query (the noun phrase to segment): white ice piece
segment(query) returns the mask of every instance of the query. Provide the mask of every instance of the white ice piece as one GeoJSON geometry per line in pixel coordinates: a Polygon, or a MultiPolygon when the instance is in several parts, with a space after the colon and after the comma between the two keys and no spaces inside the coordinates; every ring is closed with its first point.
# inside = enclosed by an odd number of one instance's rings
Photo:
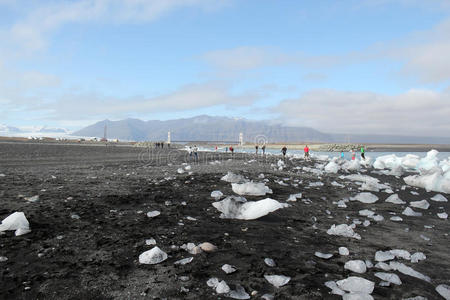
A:
{"type": "Polygon", "coordinates": [[[343,295],[342,296],[342,300],[374,300],[374,299],[370,294],[360,293],[347,293],[343,295]]]}
{"type": "Polygon", "coordinates": [[[242,175],[231,173],[233,172],[228,172],[226,175],[221,178],[221,180],[231,183],[238,183],[247,181],[242,175]]]}
{"type": "Polygon", "coordinates": [[[160,263],[168,258],[168,255],[158,247],[156,246],[150,250],[146,251],[139,255],[139,263],[144,264],[156,264],[160,263]]]}
{"type": "Polygon", "coordinates": [[[249,182],[248,182],[240,184],[238,183],[232,183],[232,189],[236,194],[241,195],[263,196],[267,194],[267,193],[272,194],[272,190],[263,183],[249,182]]]}
{"type": "Polygon", "coordinates": [[[223,280],[219,282],[216,287],[216,293],[218,294],[222,294],[230,292],[230,288],[224,280],[223,280]]]}
{"type": "Polygon", "coordinates": [[[398,216],[393,216],[389,218],[391,219],[390,220],[397,222],[400,222],[404,220],[400,217],[398,216]]]}
{"type": "Polygon", "coordinates": [[[290,206],[287,204],[281,203],[273,199],[269,198],[257,201],[246,201],[245,198],[239,197],[228,197],[223,200],[218,202],[214,202],[212,205],[218,210],[222,213],[220,217],[222,218],[233,219],[254,220],[266,215],[279,209],[284,208],[290,206]]]}
{"type": "Polygon", "coordinates": [[[430,199],[437,202],[448,202],[447,198],[445,197],[441,194],[437,194],[431,198],[430,199]]]}
{"type": "Polygon", "coordinates": [[[177,171],[177,173],[182,174],[186,171],[182,168],[178,168],[177,171]]]}
{"type": "Polygon", "coordinates": [[[29,223],[25,216],[23,212],[15,212],[10,215],[4,219],[0,225],[0,232],[6,231],[9,230],[15,230],[15,235],[18,236],[31,232],[29,225],[29,223]]]}
{"type": "Polygon", "coordinates": [[[407,275],[421,279],[428,282],[431,282],[431,278],[421,273],[416,271],[410,267],[407,266],[402,263],[391,261],[389,265],[393,270],[396,270],[406,275],[407,275]]]}
{"type": "Polygon", "coordinates": [[[408,176],[404,178],[405,183],[411,186],[414,186],[426,189],[428,191],[434,191],[440,193],[445,193],[450,194],[450,170],[443,174],[442,170],[436,170],[435,172],[422,175],[416,175],[408,176]]]}
{"type": "Polygon", "coordinates": [[[412,209],[410,207],[406,207],[402,213],[403,215],[410,216],[414,216],[419,217],[417,216],[422,216],[422,213],[418,212],[416,212],[412,209]]]}
{"type": "Polygon", "coordinates": [[[450,286],[445,284],[440,284],[435,288],[436,292],[440,294],[444,299],[449,300],[450,300],[450,286]]]}
{"type": "Polygon", "coordinates": [[[336,173],[340,170],[340,166],[335,162],[334,161],[330,161],[325,167],[325,169],[324,167],[325,172],[330,173],[336,173]]]}
{"type": "Polygon", "coordinates": [[[401,285],[402,283],[400,279],[397,274],[392,273],[378,272],[374,274],[374,275],[384,281],[386,281],[397,285],[401,285]]]}
{"type": "Polygon", "coordinates": [[[264,275],[265,279],[271,284],[278,288],[285,285],[289,282],[291,278],[287,276],[281,275],[264,275]]]}
{"type": "Polygon", "coordinates": [[[296,194],[291,194],[287,200],[287,201],[291,201],[294,202],[298,200],[296,199],[301,199],[302,197],[302,193],[298,193],[296,194]]]}
{"type": "Polygon", "coordinates": [[[235,267],[228,264],[224,264],[222,267],[222,269],[226,274],[230,274],[236,271],[237,269],[235,267]]]}
{"type": "Polygon", "coordinates": [[[152,218],[157,216],[160,215],[160,211],[154,210],[156,211],[151,211],[147,213],[147,217],[152,218]]]}
{"type": "Polygon", "coordinates": [[[325,281],[325,286],[331,289],[332,290],[331,293],[334,294],[339,295],[343,295],[346,293],[338,287],[335,281],[327,281],[326,283],[325,281]]]}
{"type": "Polygon", "coordinates": [[[367,209],[363,209],[365,210],[360,210],[359,213],[359,215],[364,216],[372,216],[376,213],[372,211],[367,209]]]}
{"type": "Polygon", "coordinates": [[[383,261],[393,260],[395,257],[395,255],[389,251],[377,251],[375,254],[375,260],[379,262],[385,262],[383,261]]]}
{"type": "Polygon", "coordinates": [[[378,201],[378,197],[375,195],[369,192],[362,192],[353,197],[350,198],[350,200],[357,201],[364,203],[368,203],[369,204],[374,203],[378,201]]]}
{"type": "Polygon", "coordinates": [[[448,218],[448,214],[445,212],[441,212],[443,213],[437,213],[437,216],[442,219],[447,219],[448,218]]]}
{"type": "Polygon", "coordinates": [[[193,261],[194,258],[193,257],[189,257],[187,258],[181,259],[177,261],[174,262],[174,264],[179,265],[185,265],[193,261]]]}
{"type": "Polygon", "coordinates": [[[342,280],[337,281],[337,284],[340,289],[353,293],[371,294],[373,292],[374,286],[374,282],[368,280],[360,277],[355,276],[351,276],[347,278],[342,280]]]}
{"type": "Polygon", "coordinates": [[[417,252],[412,255],[411,256],[411,263],[416,263],[422,260],[425,260],[426,258],[425,254],[421,252],[417,252]]]}
{"type": "Polygon", "coordinates": [[[388,202],[396,204],[406,204],[406,202],[405,202],[399,198],[398,194],[392,194],[394,195],[390,195],[385,201],[386,202],[388,202]]]}
{"type": "Polygon", "coordinates": [[[275,267],[276,265],[275,261],[273,259],[269,258],[265,258],[264,261],[267,266],[271,267],[275,267]]]}
{"type": "Polygon", "coordinates": [[[223,195],[223,193],[221,191],[217,190],[212,192],[211,193],[211,197],[217,199],[221,198],[223,195]]]}
{"type": "Polygon", "coordinates": [[[237,284],[235,290],[231,290],[230,292],[225,295],[228,297],[234,299],[241,299],[241,300],[245,299],[249,299],[251,298],[250,296],[241,285],[237,284]]]}
{"type": "Polygon", "coordinates": [[[383,262],[378,262],[375,266],[375,268],[381,269],[385,271],[389,271],[393,269],[387,264],[383,262]]]}
{"type": "Polygon", "coordinates": [[[367,269],[365,262],[361,260],[350,260],[345,263],[344,268],[357,273],[364,273],[368,270],[367,269]]]}
{"type": "Polygon", "coordinates": [[[219,283],[219,282],[218,278],[214,277],[211,277],[213,278],[208,279],[207,284],[209,287],[216,288],[219,283]]]}
{"type": "Polygon", "coordinates": [[[314,255],[320,258],[327,259],[331,258],[334,255],[332,254],[328,254],[316,251],[314,255]]]}
{"type": "Polygon", "coordinates": [[[348,256],[349,254],[349,252],[348,248],[344,247],[339,247],[339,254],[343,256],[348,256]]]}
{"type": "Polygon", "coordinates": [[[148,246],[152,245],[156,245],[156,240],[153,238],[149,238],[151,239],[148,239],[145,241],[146,245],[150,245],[148,246]]]}
{"type": "Polygon", "coordinates": [[[414,201],[409,203],[410,206],[417,208],[424,209],[428,209],[430,205],[428,201],[424,199],[425,200],[418,201],[414,201]]]}
{"type": "Polygon", "coordinates": [[[327,234],[332,235],[336,235],[341,236],[354,238],[360,240],[361,238],[361,236],[353,231],[352,227],[346,224],[341,224],[336,226],[334,223],[328,231],[327,229],[327,234]]]}

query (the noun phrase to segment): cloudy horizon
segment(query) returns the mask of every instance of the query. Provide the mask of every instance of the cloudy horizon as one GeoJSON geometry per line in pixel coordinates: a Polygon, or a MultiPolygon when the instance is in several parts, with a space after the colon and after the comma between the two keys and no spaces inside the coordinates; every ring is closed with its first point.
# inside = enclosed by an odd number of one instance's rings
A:
{"type": "Polygon", "coordinates": [[[104,119],[138,118],[143,120],[187,118],[203,114],[279,122],[289,126],[305,126],[329,133],[377,134],[450,137],[450,20],[450,5],[449,1],[383,0],[305,2],[301,4],[295,1],[179,0],[155,1],[129,0],[25,1],[0,0],[0,124],[20,127],[44,125],[75,130],[104,119]]]}

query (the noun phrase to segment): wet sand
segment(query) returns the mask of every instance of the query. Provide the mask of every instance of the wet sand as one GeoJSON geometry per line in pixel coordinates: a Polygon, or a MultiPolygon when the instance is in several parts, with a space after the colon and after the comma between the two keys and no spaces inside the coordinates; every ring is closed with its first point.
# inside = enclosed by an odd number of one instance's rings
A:
{"type": "MultiPolygon", "coordinates": [[[[15,211],[23,211],[30,223],[31,233],[16,237],[12,231],[0,235],[0,255],[9,259],[1,264],[1,299],[227,299],[222,295],[218,295],[205,283],[212,276],[224,280],[233,288],[237,284],[242,285],[247,293],[258,292],[252,299],[260,299],[265,292],[274,295],[276,299],[341,299],[324,286],[325,281],[342,279],[351,275],[363,277],[377,283],[372,296],[376,299],[400,299],[419,295],[432,299],[440,299],[434,288],[439,284],[450,282],[449,220],[437,219],[436,212],[450,211],[450,204],[428,200],[437,193],[409,187],[402,191],[403,180],[392,176],[364,173],[388,183],[406,202],[427,199],[432,206],[427,210],[414,209],[424,213],[423,217],[409,217],[400,214],[406,206],[383,202],[389,195],[383,192],[374,192],[380,199],[375,205],[349,201],[346,208],[339,208],[332,202],[356,195],[359,186],[353,182],[341,180],[338,174],[319,176],[295,168],[306,166],[312,167],[317,163],[300,160],[286,160],[287,167],[280,171],[271,166],[278,158],[249,162],[250,156],[224,154],[200,153],[200,164],[190,163],[193,173],[178,174],[177,170],[186,159],[185,152],[161,150],[147,152],[146,148],[6,143],[0,143],[0,179],[1,220],[15,211]],[[220,213],[211,205],[215,200],[210,197],[211,190],[220,190],[226,195],[234,195],[230,184],[219,179],[230,170],[256,181],[261,172],[269,179],[268,185],[274,192],[269,197],[284,203],[289,195],[302,192],[304,201],[290,202],[291,207],[282,209],[256,220],[245,221],[219,218],[220,213]],[[431,283],[396,272],[404,283],[399,286],[381,287],[374,273],[382,270],[371,268],[364,274],[356,274],[344,269],[344,263],[351,259],[374,260],[375,251],[403,248],[412,253],[421,250],[428,258],[418,263],[402,262],[431,278],[431,283]],[[357,211],[368,208],[384,216],[385,220],[366,227],[360,225],[354,230],[362,236],[361,240],[329,235],[325,232],[334,224],[351,223],[353,219],[365,220],[357,211]],[[193,256],[178,247],[188,242],[199,243],[208,241],[219,247],[217,252],[194,255],[194,260],[188,265],[173,265],[178,259],[193,256]],[[170,256],[167,260],[157,265],[141,265],[138,261],[139,254],[152,248],[144,243],[148,238],[154,238],[158,246],[170,256]],[[265,274],[287,275],[293,279],[285,286],[276,289],[263,278],[265,274]],[[237,272],[227,275],[220,269],[223,264],[236,265],[237,272]],[[331,259],[326,260],[313,256],[316,251],[335,254],[331,259]],[[339,256],[338,249],[341,245],[350,249],[350,257],[339,256]],[[145,213],[154,210],[162,211],[160,216],[150,219],[145,213]],[[278,266],[269,267],[263,262],[266,257],[274,259],[278,266]],[[392,212],[402,217],[404,222],[389,221],[392,212]],[[22,198],[39,195],[39,202],[30,203],[22,198]],[[319,181],[325,184],[320,187],[309,187],[309,183],[319,181]],[[330,185],[334,181],[344,184],[345,188],[330,185]],[[278,180],[283,180],[288,186],[279,185],[278,180]],[[429,241],[424,240],[421,235],[428,237],[429,241]],[[434,226],[428,230],[424,225],[434,226]]],[[[248,196],[246,200],[259,200],[265,198],[248,196]]]]}

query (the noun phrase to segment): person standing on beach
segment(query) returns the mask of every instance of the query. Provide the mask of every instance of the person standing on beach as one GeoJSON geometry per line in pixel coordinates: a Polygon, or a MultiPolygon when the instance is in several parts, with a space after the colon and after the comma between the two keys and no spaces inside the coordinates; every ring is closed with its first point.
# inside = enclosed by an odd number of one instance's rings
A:
{"type": "Polygon", "coordinates": [[[355,160],[356,158],[356,154],[355,150],[352,150],[352,160],[355,160]]]}
{"type": "Polygon", "coordinates": [[[232,155],[233,157],[234,153],[234,149],[231,145],[229,148],[232,155]]]}
{"type": "Polygon", "coordinates": [[[282,155],[283,153],[283,158],[285,158],[287,151],[287,147],[285,146],[281,149],[282,155]]]}
{"type": "Polygon", "coordinates": [[[198,148],[195,144],[193,148],[194,160],[196,162],[198,162],[198,148]]]}
{"type": "Polygon", "coordinates": [[[258,150],[259,146],[257,145],[255,145],[255,152],[256,150],[255,154],[258,155],[258,150]]]}
{"type": "Polygon", "coordinates": [[[310,150],[307,144],[304,149],[304,156],[305,160],[308,159],[309,159],[309,150],[310,150]]]}
{"type": "Polygon", "coordinates": [[[266,144],[265,146],[265,143],[262,147],[262,154],[265,155],[266,144]]]}
{"type": "Polygon", "coordinates": [[[341,159],[344,160],[345,158],[345,156],[344,151],[341,151],[341,159]]]}
{"type": "Polygon", "coordinates": [[[361,153],[361,157],[364,161],[365,159],[365,151],[364,146],[361,146],[361,150],[360,148],[361,153]]]}

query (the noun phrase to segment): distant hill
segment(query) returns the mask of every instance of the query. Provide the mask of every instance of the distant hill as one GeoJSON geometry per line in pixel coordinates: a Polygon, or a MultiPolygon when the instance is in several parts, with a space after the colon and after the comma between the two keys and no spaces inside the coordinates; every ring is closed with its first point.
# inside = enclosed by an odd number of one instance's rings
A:
{"type": "Polygon", "coordinates": [[[267,138],[268,142],[289,142],[308,141],[325,142],[333,139],[331,135],[306,127],[286,127],[264,121],[253,121],[223,117],[214,117],[204,115],[191,118],[162,121],[144,121],[136,119],[128,119],[117,121],[103,120],[73,133],[74,136],[103,137],[105,124],[107,127],[107,134],[108,138],[116,138],[120,140],[125,140],[142,141],[146,140],[155,141],[163,141],[167,140],[167,132],[171,131],[172,141],[224,141],[237,142],[239,139],[239,135],[242,131],[245,142],[254,142],[256,137],[263,135],[267,138]]]}
{"type": "Polygon", "coordinates": [[[107,128],[107,137],[131,141],[167,141],[167,131],[171,131],[172,141],[202,141],[209,142],[220,141],[238,142],[240,133],[243,133],[245,142],[254,143],[256,136],[265,136],[270,143],[316,142],[337,143],[378,143],[401,144],[450,144],[450,137],[429,137],[382,135],[328,134],[308,127],[286,127],[279,124],[273,124],[268,121],[251,121],[244,119],[221,117],[215,117],[203,115],[191,118],[162,121],[156,120],[144,121],[137,119],[128,119],[117,121],[104,120],[72,133],[73,136],[97,137],[103,137],[105,124],[107,128]]]}

